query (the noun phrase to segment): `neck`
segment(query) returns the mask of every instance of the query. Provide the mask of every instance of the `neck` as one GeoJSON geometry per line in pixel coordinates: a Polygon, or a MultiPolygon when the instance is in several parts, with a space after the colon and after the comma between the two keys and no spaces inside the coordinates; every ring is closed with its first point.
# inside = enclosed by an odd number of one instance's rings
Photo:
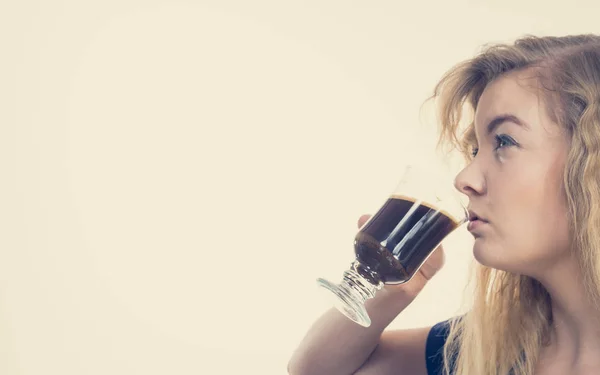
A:
{"type": "Polygon", "coordinates": [[[570,260],[558,263],[547,270],[543,277],[538,278],[550,294],[552,303],[553,322],[550,332],[550,344],[545,350],[547,355],[557,361],[563,363],[573,369],[589,366],[592,361],[595,366],[600,366],[600,361],[598,354],[600,350],[600,313],[586,294],[579,269],[575,261],[570,260]]]}

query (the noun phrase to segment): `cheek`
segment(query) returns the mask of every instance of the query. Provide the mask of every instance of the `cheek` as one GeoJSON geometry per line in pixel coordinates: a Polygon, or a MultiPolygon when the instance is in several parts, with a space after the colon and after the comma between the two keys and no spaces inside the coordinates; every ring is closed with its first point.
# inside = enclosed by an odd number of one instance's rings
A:
{"type": "Polygon", "coordinates": [[[558,215],[550,210],[540,210],[538,218],[534,221],[533,216],[531,221],[518,221],[519,226],[514,225],[510,228],[514,235],[507,238],[506,241],[502,241],[502,247],[507,250],[508,259],[506,261],[523,273],[534,275],[543,270],[563,260],[569,253],[569,239],[568,224],[566,219],[566,215],[558,215]]]}
{"type": "Polygon", "coordinates": [[[537,232],[540,237],[539,241],[544,248],[550,253],[557,254],[562,254],[568,252],[570,243],[569,239],[570,235],[569,231],[568,214],[566,204],[561,196],[552,194],[548,196],[547,203],[540,208],[540,214],[538,219],[537,232]]]}
{"type": "Polygon", "coordinates": [[[566,203],[560,187],[560,181],[562,177],[558,175],[558,171],[550,170],[542,171],[529,168],[518,174],[505,186],[503,199],[497,201],[504,204],[497,209],[502,210],[504,219],[499,232],[503,246],[509,252],[522,261],[534,261],[551,260],[568,252],[569,235],[566,203]]]}

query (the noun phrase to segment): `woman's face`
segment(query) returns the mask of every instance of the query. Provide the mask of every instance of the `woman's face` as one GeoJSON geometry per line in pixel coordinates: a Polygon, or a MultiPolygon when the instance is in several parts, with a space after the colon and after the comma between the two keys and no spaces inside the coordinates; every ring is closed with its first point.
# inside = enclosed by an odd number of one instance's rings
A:
{"type": "Polygon", "coordinates": [[[480,99],[475,115],[475,130],[477,143],[474,147],[475,158],[456,176],[455,187],[469,197],[469,209],[486,222],[470,223],[470,230],[475,239],[474,256],[481,264],[498,269],[536,277],[565,257],[569,251],[569,236],[566,201],[562,181],[568,143],[558,126],[549,119],[535,91],[535,81],[527,76],[527,71],[515,72],[497,79],[486,87],[480,99]],[[495,120],[499,116],[506,116],[505,120],[495,120]]]}

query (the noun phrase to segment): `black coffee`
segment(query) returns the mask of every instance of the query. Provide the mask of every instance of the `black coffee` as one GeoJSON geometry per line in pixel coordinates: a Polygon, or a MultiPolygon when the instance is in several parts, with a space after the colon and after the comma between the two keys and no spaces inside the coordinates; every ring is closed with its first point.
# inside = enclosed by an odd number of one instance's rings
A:
{"type": "Polygon", "coordinates": [[[355,239],[355,252],[360,264],[357,268],[357,272],[370,281],[376,283],[380,281],[389,284],[398,284],[408,281],[414,274],[429,255],[441,242],[444,237],[458,227],[459,223],[447,213],[439,210],[423,202],[418,203],[414,199],[402,196],[392,196],[359,232],[355,239]]]}

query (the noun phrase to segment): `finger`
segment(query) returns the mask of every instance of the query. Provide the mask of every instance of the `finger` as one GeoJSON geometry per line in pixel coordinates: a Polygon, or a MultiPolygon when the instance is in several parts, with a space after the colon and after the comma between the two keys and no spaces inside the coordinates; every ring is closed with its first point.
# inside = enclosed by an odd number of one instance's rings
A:
{"type": "Polygon", "coordinates": [[[425,278],[425,279],[429,280],[444,266],[445,262],[445,254],[442,246],[440,245],[434,250],[427,260],[422,266],[419,271],[425,278]]]}
{"type": "Polygon", "coordinates": [[[433,264],[435,266],[440,268],[444,265],[445,261],[445,254],[444,249],[442,245],[439,245],[433,252],[430,257],[429,262],[433,264]]]}
{"type": "Polygon", "coordinates": [[[360,217],[358,221],[358,227],[360,228],[370,219],[371,215],[365,214],[360,217]]]}

